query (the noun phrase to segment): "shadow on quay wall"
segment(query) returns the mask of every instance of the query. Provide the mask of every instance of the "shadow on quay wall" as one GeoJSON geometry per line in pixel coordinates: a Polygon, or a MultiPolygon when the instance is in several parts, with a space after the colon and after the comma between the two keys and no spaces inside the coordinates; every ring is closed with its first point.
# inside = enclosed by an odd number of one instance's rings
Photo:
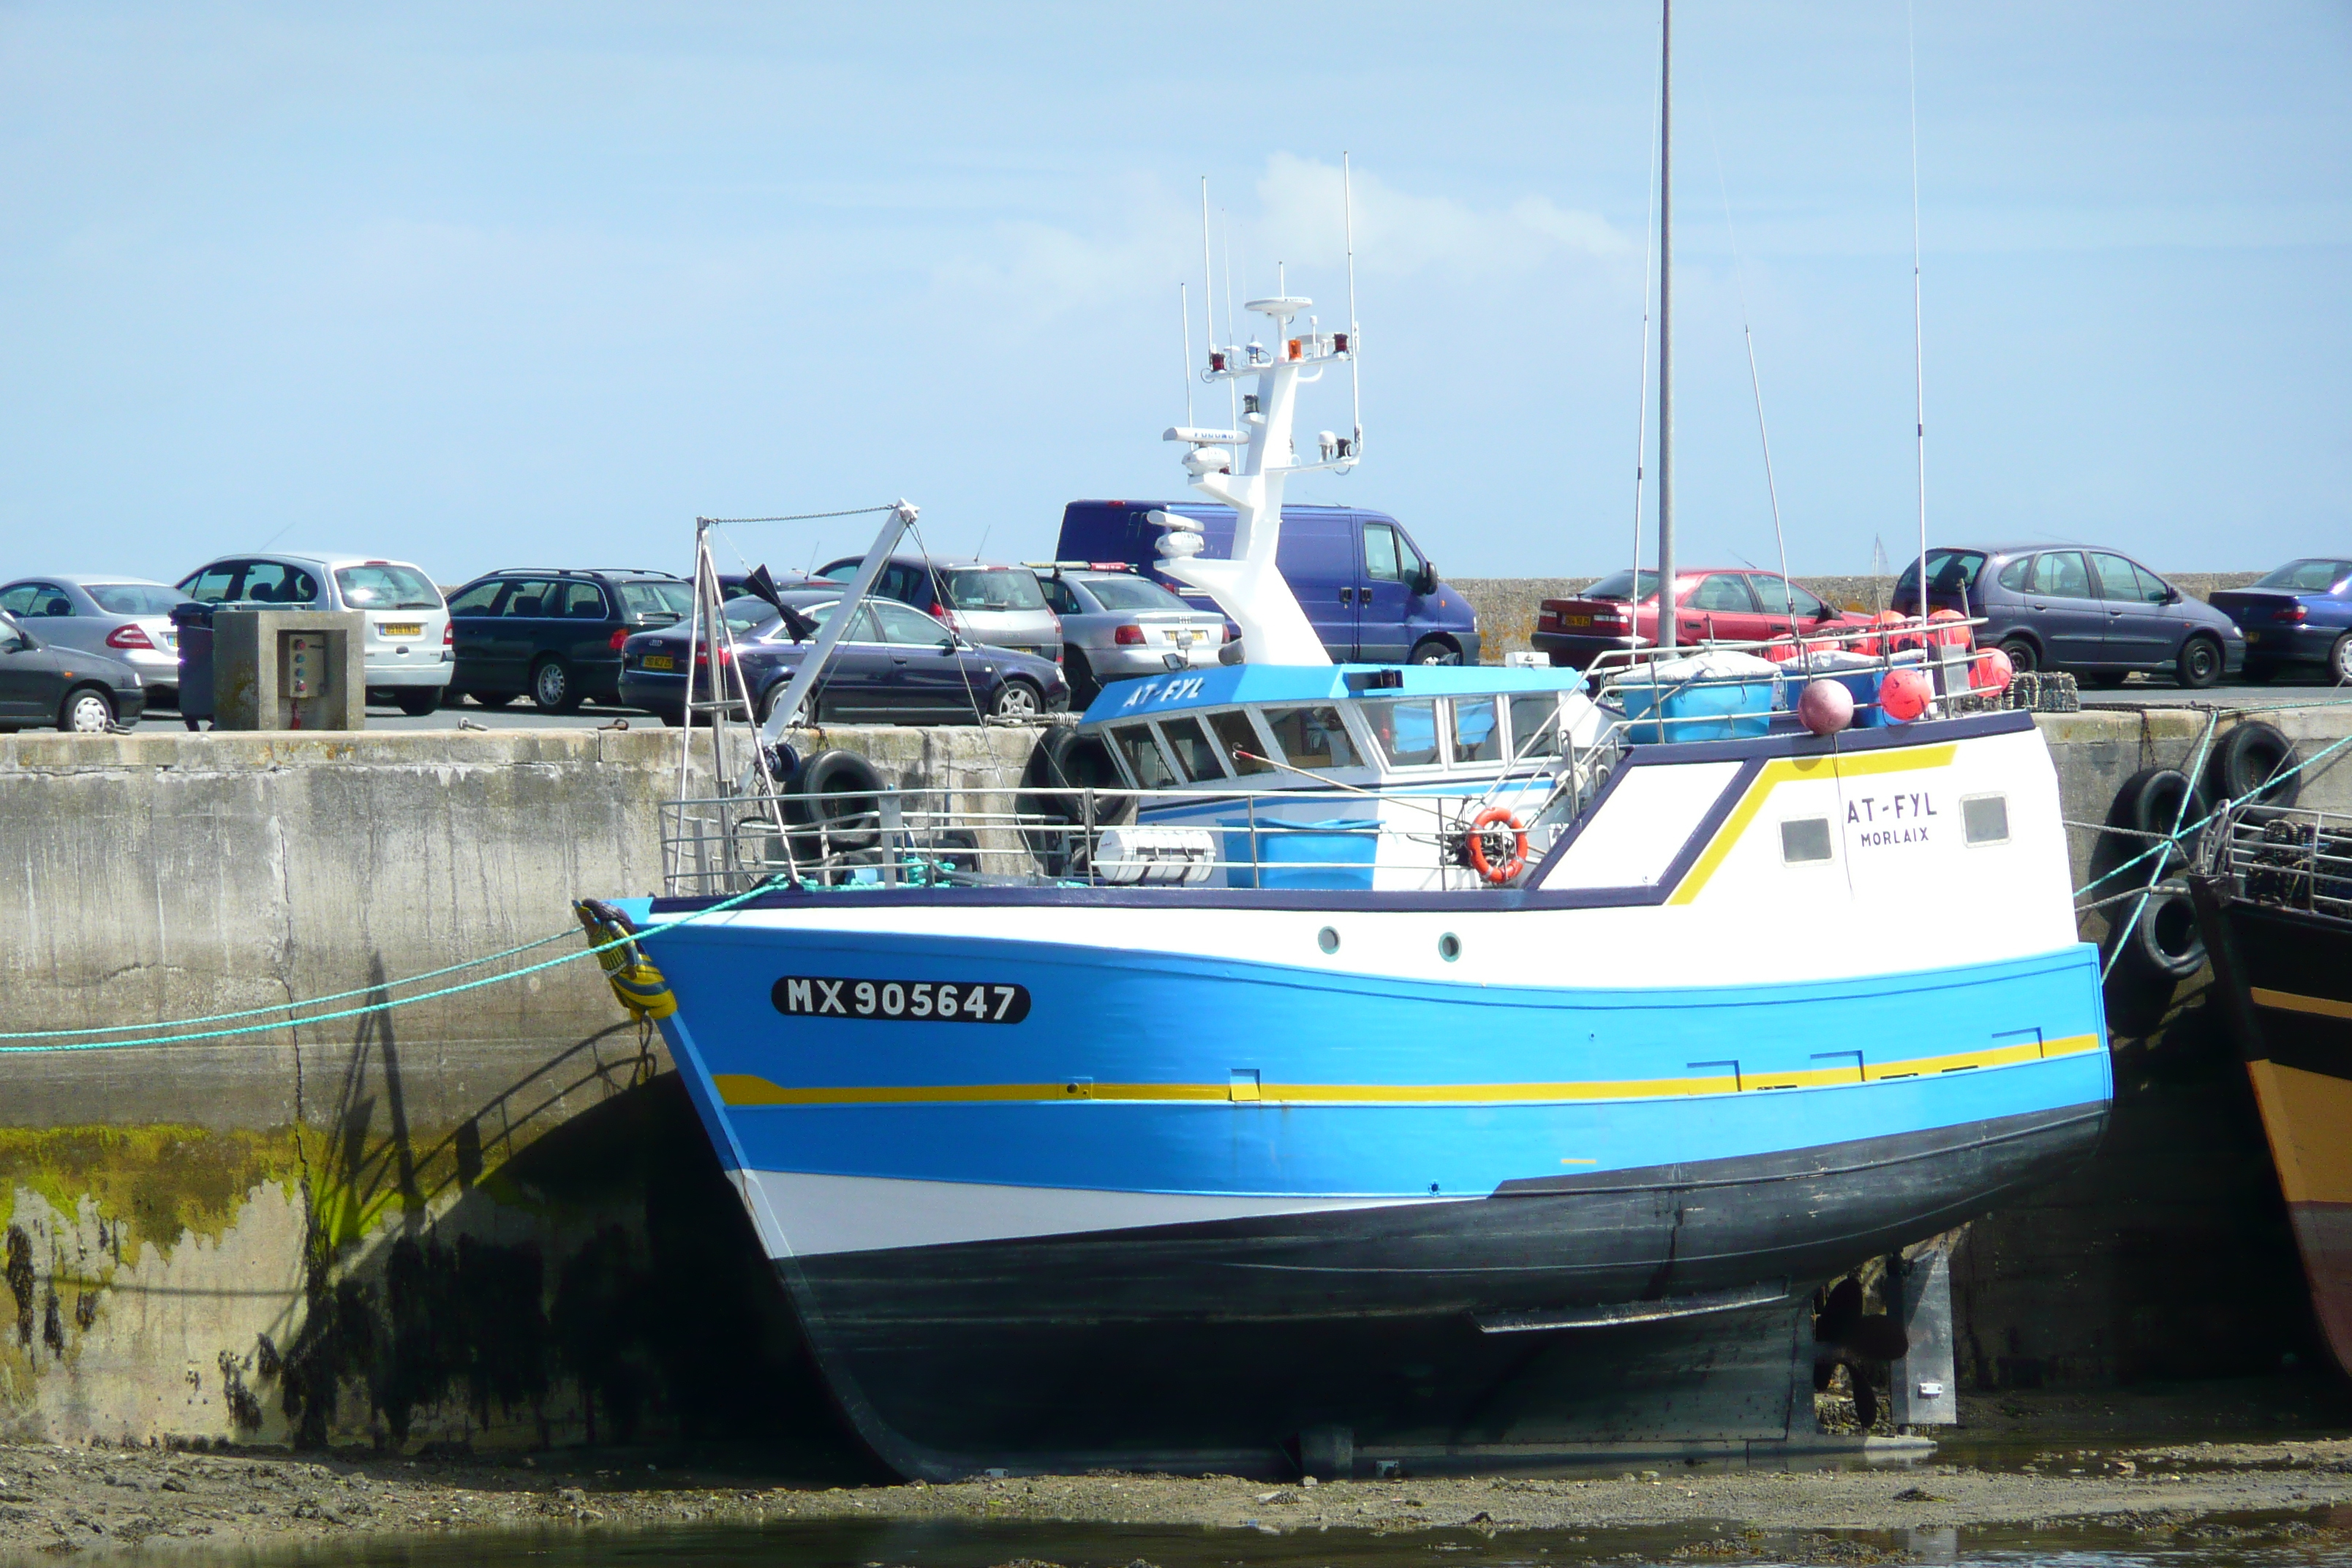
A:
{"type": "Polygon", "coordinates": [[[2105,1138],[2095,1159],[2074,1174],[1974,1223],[1954,1260],[1960,1378],[1980,1390],[2105,1385],[2291,1374],[2338,1393],[2342,1383],[2319,1331],[2284,1200],[2245,1071],[2215,1009],[2195,994],[2149,1035],[2114,1038],[2115,1105],[2105,1138]]]}
{"type": "MultiPolygon", "coordinates": [[[[314,1222],[302,1327],[282,1350],[264,1340],[255,1364],[257,1384],[275,1384],[298,1447],[325,1447],[363,1422],[388,1446],[405,1448],[427,1424],[446,1434],[455,1406],[474,1431],[509,1430],[502,1446],[735,1441],[837,1468],[858,1454],[817,1379],[782,1289],[709,1145],[677,1074],[668,1071],[631,1085],[541,1136],[424,1224],[421,1205],[396,1236],[352,1267],[326,1227],[314,1222]],[[513,1240],[518,1207],[555,1220],[513,1240]],[[557,1215],[591,1216],[567,1226],[557,1215]]],[[[331,1182],[405,1181],[419,1164],[380,1144],[331,1182]]]]}

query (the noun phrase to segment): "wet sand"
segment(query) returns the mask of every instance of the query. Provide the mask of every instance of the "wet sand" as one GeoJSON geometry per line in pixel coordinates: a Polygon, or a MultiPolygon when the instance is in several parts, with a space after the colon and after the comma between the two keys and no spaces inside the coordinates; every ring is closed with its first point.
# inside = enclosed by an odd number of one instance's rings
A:
{"type": "MultiPolygon", "coordinates": [[[[1315,1484],[1105,1474],[816,1489],[654,1463],[550,1455],[504,1460],[341,1458],[58,1447],[0,1447],[0,1552],[283,1545],[363,1535],[855,1521],[1184,1526],[1264,1531],[1664,1531],[1684,1544],[1672,1556],[1738,1558],[1792,1532],[2098,1525],[2195,1542],[2208,1521],[2264,1513],[2333,1537],[2352,1526],[2352,1436],[2252,1441],[2047,1442],[2069,1426],[2063,1401],[2042,1401],[2033,1441],[2004,1430],[1995,1410],[1934,1460],[1789,1471],[1660,1465],[1542,1478],[1414,1478],[1315,1484]]],[[[2115,1400],[2089,1396],[2090,1424],[2115,1400]]]]}

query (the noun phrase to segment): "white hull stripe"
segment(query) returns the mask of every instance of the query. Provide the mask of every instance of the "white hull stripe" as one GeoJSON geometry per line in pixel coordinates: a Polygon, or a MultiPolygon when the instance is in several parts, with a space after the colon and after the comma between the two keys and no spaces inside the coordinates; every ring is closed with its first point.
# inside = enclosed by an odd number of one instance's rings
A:
{"type": "Polygon", "coordinates": [[[737,1170],[734,1178],[771,1258],[800,1257],[1301,1214],[1472,1200],[1408,1196],[1329,1197],[1163,1194],[810,1174],[737,1170]]]}

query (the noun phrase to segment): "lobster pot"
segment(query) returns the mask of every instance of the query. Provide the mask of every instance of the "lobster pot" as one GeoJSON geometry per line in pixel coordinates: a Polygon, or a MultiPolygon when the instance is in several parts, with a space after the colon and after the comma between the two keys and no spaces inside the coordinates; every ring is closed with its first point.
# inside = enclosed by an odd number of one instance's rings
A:
{"type": "Polygon", "coordinates": [[[1380,824],[1373,818],[1336,818],[1299,825],[1266,824],[1257,829],[1258,886],[1269,889],[1371,889],[1380,824]]]}

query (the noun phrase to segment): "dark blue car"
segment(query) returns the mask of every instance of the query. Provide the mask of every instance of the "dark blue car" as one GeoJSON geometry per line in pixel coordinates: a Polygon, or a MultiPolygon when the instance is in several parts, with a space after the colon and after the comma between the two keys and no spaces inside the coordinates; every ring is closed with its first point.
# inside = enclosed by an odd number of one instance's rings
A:
{"type": "MultiPolygon", "coordinates": [[[[1346,506],[1285,505],[1276,565],[1332,658],[1343,662],[1476,665],[1481,654],[1475,614],[1462,595],[1445,584],[1397,520],[1381,513],[1346,506]]],[[[1229,558],[1236,516],[1228,507],[1196,503],[1083,500],[1066,505],[1056,549],[1056,560],[1124,564],[1194,601],[1205,596],[1160,573],[1157,548],[1165,529],[1148,521],[1150,512],[1162,510],[1195,520],[1202,525],[1204,558],[1229,558]]]]}
{"type": "Polygon", "coordinates": [[[2217,591],[2210,603],[2231,617],[2242,631],[2248,649],[2244,675],[2249,680],[2266,680],[2291,666],[2323,667],[2337,684],[2352,683],[2352,558],[2303,558],[2280,566],[2245,589],[2217,591]]]}
{"type": "MultiPolygon", "coordinates": [[[[869,597],[836,647],[811,703],[815,722],[973,724],[985,717],[1022,719],[1066,709],[1070,691],[1059,666],[1017,650],[972,644],[923,613],[894,601],[869,597]]],[[[839,608],[841,587],[826,583],[821,591],[784,589],[778,596],[794,614],[790,622],[756,599],[738,598],[723,605],[755,722],[764,722],[821,628],[839,608]]],[[[653,711],[670,726],[683,722],[690,668],[696,702],[709,700],[709,654],[683,624],[631,636],[623,646],[619,691],[623,702],[653,711]]],[[[735,686],[730,674],[719,689],[731,696],[735,686]]],[[[730,661],[730,649],[721,646],[722,669],[730,661]]]]}
{"type": "MultiPolygon", "coordinates": [[[[2132,671],[2170,676],[2184,687],[2199,689],[2241,669],[2248,647],[2238,625],[2215,607],[2189,596],[2139,563],[2113,551],[2071,545],[2028,544],[1937,547],[1927,552],[1930,610],[1950,609],[1983,622],[1975,634],[1979,645],[2000,647],[2020,672],[2046,668],[2076,672],[2091,684],[2117,685],[2132,671]]],[[[1890,599],[1897,614],[1916,614],[1919,563],[1906,565],[1890,599]]]]}

